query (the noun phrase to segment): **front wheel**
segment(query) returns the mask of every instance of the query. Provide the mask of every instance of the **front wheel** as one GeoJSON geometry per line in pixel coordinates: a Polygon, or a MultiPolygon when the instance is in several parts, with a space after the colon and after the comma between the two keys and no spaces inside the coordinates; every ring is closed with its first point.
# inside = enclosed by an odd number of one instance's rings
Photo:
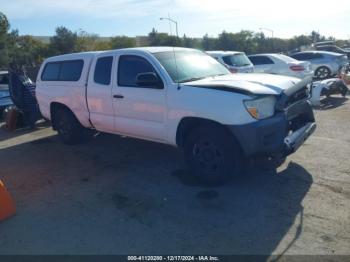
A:
{"type": "Polygon", "coordinates": [[[240,172],[241,152],[239,147],[230,133],[225,128],[214,125],[204,125],[193,130],[186,139],[184,148],[185,158],[191,172],[198,180],[206,184],[221,184],[240,172]]]}
{"type": "Polygon", "coordinates": [[[325,79],[330,77],[331,76],[331,72],[330,69],[324,66],[320,66],[322,67],[317,68],[315,72],[315,77],[318,79],[325,79]]]}

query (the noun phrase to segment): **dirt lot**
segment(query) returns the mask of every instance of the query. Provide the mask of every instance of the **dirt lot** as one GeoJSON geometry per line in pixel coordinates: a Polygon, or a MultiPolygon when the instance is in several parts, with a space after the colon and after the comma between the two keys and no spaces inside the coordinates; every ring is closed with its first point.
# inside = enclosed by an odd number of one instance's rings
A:
{"type": "Polygon", "coordinates": [[[187,175],[180,150],[164,145],[103,134],[83,145],[67,146],[60,143],[55,133],[48,127],[41,127],[35,132],[21,131],[10,133],[0,130],[0,175],[17,202],[18,215],[0,224],[0,254],[194,254],[350,254],[350,101],[336,96],[324,107],[315,111],[318,127],[316,132],[297,153],[291,156],[276,174],[252,169],[226,186],[210,188],[199,185],[187,175]]]}

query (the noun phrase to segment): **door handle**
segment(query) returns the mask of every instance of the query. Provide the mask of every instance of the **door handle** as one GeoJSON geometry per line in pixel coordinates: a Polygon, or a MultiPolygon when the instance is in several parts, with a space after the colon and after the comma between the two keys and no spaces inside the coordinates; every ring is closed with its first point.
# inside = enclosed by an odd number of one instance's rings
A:
{"type": "Polygon", "coordinates": [[[124,98],[124,96],[119,94],[115,95],[112,96],[115,98],[119,98],[120,99],[124,98]]]}

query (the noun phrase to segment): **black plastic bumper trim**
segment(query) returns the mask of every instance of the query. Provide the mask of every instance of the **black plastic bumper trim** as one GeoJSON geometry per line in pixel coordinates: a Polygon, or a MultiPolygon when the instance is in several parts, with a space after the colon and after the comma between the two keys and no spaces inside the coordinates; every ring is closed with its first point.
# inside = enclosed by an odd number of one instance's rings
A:
{"type": "Polygon", "coordinates": [[[316,127],[314,116],[311,105],[305,100],[295,104],[284,111],[276,113],[273,117],[256,121],[252,123],[241,125],[229,125],[227,126],[237,140],[246,156],[261,155],[288,155],[296,151],[302,144],[314,131],[316,127]]]}

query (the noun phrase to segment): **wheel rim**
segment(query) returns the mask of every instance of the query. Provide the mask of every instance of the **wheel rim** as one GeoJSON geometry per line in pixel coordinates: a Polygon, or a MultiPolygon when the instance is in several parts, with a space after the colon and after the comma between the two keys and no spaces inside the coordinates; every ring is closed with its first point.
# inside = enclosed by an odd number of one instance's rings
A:
{"type": "Polygon", "coordinates": [[[316,73],[316,77],[320,78],[324,78],[328,77],[329,73],[329,70],[327,68],[323,67],[322,67],[318,69],[316,73]]]}
{"type": "Polygon", "coordinates": [[[192,154],[194,161],[199,170],[206,175],[215,175],[222,168],[224,161],[224,156],[222,150],[213,143],[212,141],[203,140],[196,143],[195,143],[193,147],[192,154]]]}

